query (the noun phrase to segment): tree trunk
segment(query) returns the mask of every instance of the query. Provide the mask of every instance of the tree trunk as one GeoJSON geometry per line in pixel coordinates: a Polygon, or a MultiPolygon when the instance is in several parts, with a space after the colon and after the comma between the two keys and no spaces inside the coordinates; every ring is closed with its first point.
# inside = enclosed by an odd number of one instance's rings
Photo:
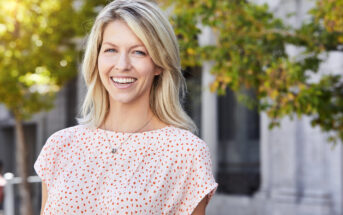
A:
{"type": "Polygon", "coordinates": [[[20,210],[20,214],[23,215],[33,215],[33,212],[31,196],[31,192],[29,184],[27,180],[28,175],[27,156],[27,152],[24,135],[23,124],[20,118],[16,116],[15,117],[15,122],[16,144],[16,159],[18,170],[19,177],[22,179],[22,183],[20,183],[19,187],[20,201],[21,199],[20,210]]]}

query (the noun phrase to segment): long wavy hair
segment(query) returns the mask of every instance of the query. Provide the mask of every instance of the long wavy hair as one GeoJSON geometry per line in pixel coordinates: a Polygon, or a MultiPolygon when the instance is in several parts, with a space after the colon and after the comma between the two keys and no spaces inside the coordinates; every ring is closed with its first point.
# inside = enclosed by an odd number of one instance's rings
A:
{"type": "Polygon", "coordinates": [[[172,27],[167,18],[159,7],[154,2],[141,0],[115,0],[103,8],[99,13],[93,25],[87,41],[87,43],[82,64],[82,72],[87,88],[87,92],[82,107],[81,116],[78,120],[80,124],[88,124],[99,127],[104,120],[109,109],[109,95],[105,88],[102,84],[100,78],[97,63],[98,57],[102,42],[104,29],[111,22],[118,20],[124,21],[142,42],[147,49],[149,54],[156,66],[160,67],[162,71],[160,75],[156,76],[153,82],[150,94],[150,107],[154,114],[162,121],[167,124],[177,127],[189,130],[196,134],[197,129],[193,121],[182,108],[181,102],[185,95],[186,89],[186,83],[181,71],[179,48],[175,34],[172,27]]]}

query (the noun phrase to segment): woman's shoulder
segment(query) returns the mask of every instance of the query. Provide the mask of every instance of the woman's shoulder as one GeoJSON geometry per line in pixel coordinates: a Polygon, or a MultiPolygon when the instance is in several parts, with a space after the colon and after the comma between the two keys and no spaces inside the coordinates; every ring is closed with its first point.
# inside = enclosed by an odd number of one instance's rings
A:
{"type": "Polygon", "coordinates": [[[188,140],[192,142],[203,142],[203,140],[195,134],[189,130],[182,128],[180,128],[175,126],[170,126],[172,132],[171,132],[175,138],[178,138],[182,140],[188,140]]]}
{"type": "Polygon", "coordinates": [[[207,148],[207,146],[206,142],[195,134],[190,131],[186,129],[176,127],[172,126],[169,136],[176,145],[180,144],[183,146],[188,146],[185,148],[191,148],[199,150],[202,150],[204,147],[207,148]]]}
{"type": "Polygon", "coordinates": [[[89,126],[85,125],[77,125],[73,126],[65,128],[58,130],[50,135],[48,139],[48,141],[60,140],[64,140],[69,139],[75,137],[79,137],[81,133],[82,134],[84,135],[86,132],[90,132],[91,130],[91,128],[89,126]]]}

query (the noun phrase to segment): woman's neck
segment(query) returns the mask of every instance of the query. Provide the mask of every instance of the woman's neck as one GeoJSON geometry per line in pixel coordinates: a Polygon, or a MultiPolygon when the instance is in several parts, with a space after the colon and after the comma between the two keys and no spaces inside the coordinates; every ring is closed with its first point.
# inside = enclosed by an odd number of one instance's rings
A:
{"type": "Polygon", "coordinates": [[[148,104],[134,105],[125,104],[112,102],[110,105],[110,109],[105,119],[103,124],[101,126],[103,129],[121,132],[141,132],[146,130],[150,130],[155,122],[156,121],[155,117],[148,104]]]}

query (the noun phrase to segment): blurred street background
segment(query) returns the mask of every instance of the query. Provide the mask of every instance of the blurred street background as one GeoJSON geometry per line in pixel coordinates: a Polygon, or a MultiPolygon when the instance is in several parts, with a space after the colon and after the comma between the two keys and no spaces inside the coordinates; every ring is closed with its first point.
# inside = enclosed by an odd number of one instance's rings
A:
{"type": "MultiPolygon", "coordinates": [[[[183,106],[199,127],[199,135],[210,147],[214,174],[219,188],[205,211],[210,215],[343,215],[343,51],[343,0],[156,0],[169,16],[179,41],[184,75],[187,81],[188,91],[183,106]]],[[[56,131],[77,124],[76,120],[86,90],[80,69],[86,39],[96,15],[109,0],[0,0],[0,215],[26,215],[39,214],[41,205],[41,183],[34,170],[33,165],[47,138],[56,131]]]]}

